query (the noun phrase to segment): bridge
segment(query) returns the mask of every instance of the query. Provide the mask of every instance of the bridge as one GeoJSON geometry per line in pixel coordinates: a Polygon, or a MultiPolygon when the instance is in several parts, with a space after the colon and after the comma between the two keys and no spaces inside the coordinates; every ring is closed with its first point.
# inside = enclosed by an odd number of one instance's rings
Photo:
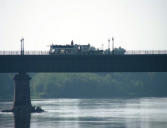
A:
{"type": "Polygon", "coordinates": [[[167,72],[167,51],[128,51],[123,55],[112,55],[114,54],[106,55],[51,55],[46,51],[24,51],[24,55],[17,51],[9,51],[11,52],[4,51],[0,51],[0,73],[20,73],[15,75],[14,79],[15,83],[15,91],[13,108],[9,111],[15,112],[19,108],[25,108],[32,112],[37,111],[33,109],[31,103],[29,82],[31,78],[27,73],[32,72],[167,72]]]}
{"type": "Polygon", "coordinates": [[[0,72],[3,73],[27,72],[166,72],[167,70],[167,51],[128,51],[123,55],[111,55],[113,54],[107,55],[51,55],[46,51],[25,51],[25,55],[21,55],[19,51],[11,51],[7,52],[5,51],[1,51],[0,54],[0,72]]]}

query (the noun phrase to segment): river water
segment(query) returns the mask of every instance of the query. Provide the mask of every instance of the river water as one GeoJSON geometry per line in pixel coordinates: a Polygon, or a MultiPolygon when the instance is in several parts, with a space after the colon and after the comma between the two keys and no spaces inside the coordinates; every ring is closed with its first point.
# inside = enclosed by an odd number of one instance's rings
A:
{"type": "MultiPolygon", "coordinates": [[[[15,115],[11,113],[4,113],[0,112],[0,128],[167,128],[167,98],[145,98],[123,99],[117,99],[112,99],[49,99],[33,100],[32,103],[34,105],[40,106],[47,111],[43,113],[36,113],[25,115],[15,115]]],[[[12,107],[12,102],[0,101],[0,110],[8,108],[12,107]]]]}

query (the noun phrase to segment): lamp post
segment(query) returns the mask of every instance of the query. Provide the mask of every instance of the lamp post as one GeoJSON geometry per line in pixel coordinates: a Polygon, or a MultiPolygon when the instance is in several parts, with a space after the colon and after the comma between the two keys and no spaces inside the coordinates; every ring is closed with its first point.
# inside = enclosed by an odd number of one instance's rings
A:
{"type": "Polygon", "coordinates": [[[21,55],[24,55],[24,38],[23,38],[19,41],[21,41],[21,55]]]}
{"type": "Polygon", "coordinates": [[[108,54],[110,54],[110,37],[108,40],[108,54]]]}
{"type": "Polygon", "coordinates": [[[112,37],[112,54],[114,54],[114,37],[112,37]]]}

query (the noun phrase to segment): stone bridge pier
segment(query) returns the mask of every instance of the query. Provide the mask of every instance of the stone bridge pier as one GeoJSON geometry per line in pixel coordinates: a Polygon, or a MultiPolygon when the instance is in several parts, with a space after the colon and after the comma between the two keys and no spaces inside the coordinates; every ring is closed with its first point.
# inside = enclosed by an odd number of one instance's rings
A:
{"type": "Polygon", "coordinates": [[[2,112],[8,112],[21,113],[19,112],[24,113],[39,112],[43,112],[44,110],[39,107],[35,106],[32,106],[31,102],[30,91],[30,82],[31,78],[28,74],[24,73],[19,73],[14,76],[14,100],[12,109],[8,110],[2,110],[2,112]]]}
{"type": "Polygon", "coordinates": [[[31,78],[28,74],[24,73],[19,73],[15,75],[14,78],[15,87],[14,88],[14,96],[13,111],[17,111],[19,109],[23,108],[27,110],[28,111],[30,111],[32,108],[30,94],[30,82],[31,78]]]}

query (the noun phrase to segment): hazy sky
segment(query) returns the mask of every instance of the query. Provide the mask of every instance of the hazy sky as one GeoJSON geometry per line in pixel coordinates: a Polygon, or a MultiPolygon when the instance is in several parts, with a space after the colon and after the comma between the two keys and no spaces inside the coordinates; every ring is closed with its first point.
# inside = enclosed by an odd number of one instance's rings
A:
{"type": "Polygon", "coordinates": [[[167,0],[0,0],[0,50],[20,50],[20,40],[23,36],[25,40],[25,50],[46,50],[50,48],[46,46],[53,43],[56,44],[63,44],[70,43],[71,40],[74,40],[74,43],[87,44],[89,43],[94,46],[101,48],[103,43],[107,48],[107,40],[113,36],[115,39],[115,46],[121,46],[127,49],[167,49],[167,0]]]}

